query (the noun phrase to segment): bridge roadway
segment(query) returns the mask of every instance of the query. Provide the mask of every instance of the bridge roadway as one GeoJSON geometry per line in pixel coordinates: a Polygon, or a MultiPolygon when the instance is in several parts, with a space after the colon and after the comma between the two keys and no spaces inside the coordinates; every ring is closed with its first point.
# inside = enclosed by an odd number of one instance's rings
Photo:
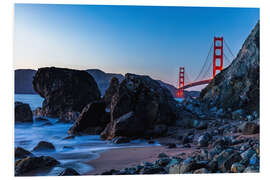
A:
{"type": "Polygon", "coordinates": [[[191,83],[188,84],[183,86],[182,88],[185,89],[192,87],[201,85],[208,84],[210,83],[212,79],[206,79],[208,80],[203,80],[191,83]]]}

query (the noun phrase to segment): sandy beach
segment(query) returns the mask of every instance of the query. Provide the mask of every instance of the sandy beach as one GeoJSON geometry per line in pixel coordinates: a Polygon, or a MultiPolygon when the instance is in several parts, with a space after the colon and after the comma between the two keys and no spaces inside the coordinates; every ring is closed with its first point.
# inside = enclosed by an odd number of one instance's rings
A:
{"type": "MultiPolygon", "coordinates": [[[[153,162],[158,159],[158,155],[161,153],[166,153],[169,157],[175,156],[182,157],[184,158],[194,153],[198,153],[201,151],[195,147],[197,146],[193,146],[190,148],[185,148],[179,147],[170,149],[165,146],[160,145],[162,146],[141,147],[131,148],[125,148],[113,149],[106,151],[103,152],[99,155],[101,156],[96,159],[90,160],[86,163],[94,168],[94,169],[86,173],[85,175],[95,175],[100,174],[103,172],[113,169],[119,170],[123,168],[135,166],[141,164],[141,163],[146,161],[151,162],[153,162]]],[[[175,142],[175,139],[167,138],[161,138],[163,139],[159,139],[159,143],[163,144],[163,142],[175,142]]]]}

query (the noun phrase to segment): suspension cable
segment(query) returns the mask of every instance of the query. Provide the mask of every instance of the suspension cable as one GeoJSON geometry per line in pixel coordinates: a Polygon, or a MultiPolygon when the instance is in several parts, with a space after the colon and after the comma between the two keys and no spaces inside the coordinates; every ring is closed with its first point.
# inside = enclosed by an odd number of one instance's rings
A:
{"type": "Polygon", "coordinates": [[[223,54],[225,58],[225,60],[227,60],[228,65],[230,65],[232,61],[230,61],[230,60],[225,54],[224,52],[223,54]]]}
{"type": "Polygon", "coordinates": [[[209,73],[210,72],[211,74],[210,70],[212,65],[212,61],[211,60],[208,66],[207,71],[206,70],[202,77],[204,79],[206,79],[207,73],[209,73]]]}
{"type": "Polygon", "coordinates": [[[233,58],[235,58],[235,57],[228,45],[224,39],[224,41],[225,45],[229,51],[233,58]]]}
{"type": "Polygon", "coordinates": [[[209,56],[211,52],[213,46],[213,42],[212,41],[211,48],[209,50],[208,54],[204,62],[204,64],[200,72],[194,80],[193,82],[197,81],[201,75],[208,61],[209,56]]]}

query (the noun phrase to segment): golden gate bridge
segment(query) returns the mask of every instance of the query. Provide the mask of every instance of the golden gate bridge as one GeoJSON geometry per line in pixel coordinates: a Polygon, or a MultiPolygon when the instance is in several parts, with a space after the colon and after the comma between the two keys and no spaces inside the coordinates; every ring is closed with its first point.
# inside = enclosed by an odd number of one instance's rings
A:
{"type": "Polygon", "coordinates": [[[187,89],[192,87],[206,84],[210,83],[213,78],[215,77],[218,72],[222,71],[224,67],[224,61],[223,63],[224,58],[228,66],[231,62],[231,60],[227,57],[225,51],[229,52],[231,59],[235,58],[231,50],[226,42],[223,37],[214,37],[214,41],[213,41],[207,56],[205,60],[202,68],[199,73],[194,80],[190,80],[187,72],[185,72],[185,68],[180,66],[179,71],[178,89],[175,97],[182,98],[184,97],[184,89],[187,89]],[[211,68],[212,66],[213,70],[211,74],[210,68],[211,68]],[[213,59],[212,60],[209,58],[213,57],[213,59]],[[223,48],[226,47],[226,49],[223,48]]]}

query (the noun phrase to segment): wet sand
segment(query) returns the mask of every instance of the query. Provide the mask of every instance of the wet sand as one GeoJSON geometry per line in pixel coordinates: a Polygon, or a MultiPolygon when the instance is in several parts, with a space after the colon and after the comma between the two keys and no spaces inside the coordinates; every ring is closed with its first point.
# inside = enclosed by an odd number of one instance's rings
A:
{"type": "MultiPolygon", "coordinates": [[[[129,167],[134,167],[146,161],[153,162],[158,159],[158,155],[161,153],[166,153],[169,157],[175,156],[180,157],[184,159],[195,154],[200,153],[201,149],[204,149],[190,143],[191,148],[187,148],[179,147],[170,149],[165,146],[152,146],[148,147],[126,148],[113,149],[106,151],[102,152],[98,158],[90,160],[85,163],[95,168],[83,175],[96,175],[112,169],[118,170],[129,167]]],[[[178,141],[172,138],[161,138],[156,140],[161,144],[170,143],[170,142],[175,143],[178,141]]],[[[250,138],[259,139],[259,134],[249,135],[242,135],[237,133],[232,135],[239,135],[239,139],[247,137],[250,138]]],[[[205,148],[208,149],[210,148],[205,148]]]]}
{"type": "Polygon", "coordinates": [[[113,169],[119,170],[128,167],[134,167],[146,161],[151,162],[153,162],[158,159],[158,155],[161,153],[165,153],[169,156],[172,157],[170,156],[186,157],[194,153],[198,153],[201,151],[196,148],[197,147],[187,148],[180,148],[180,147],[169,149],[165,146],[154,146],[150,147],[146,147],[128,148],[122,148],[109,150],[101,153],[99,158],[86,162],[86,163],[94,168],[95,169],[91,171],[86,173],[85,175],[93,175],[100,174],[105,171],[107,171],[113,169]]]}

